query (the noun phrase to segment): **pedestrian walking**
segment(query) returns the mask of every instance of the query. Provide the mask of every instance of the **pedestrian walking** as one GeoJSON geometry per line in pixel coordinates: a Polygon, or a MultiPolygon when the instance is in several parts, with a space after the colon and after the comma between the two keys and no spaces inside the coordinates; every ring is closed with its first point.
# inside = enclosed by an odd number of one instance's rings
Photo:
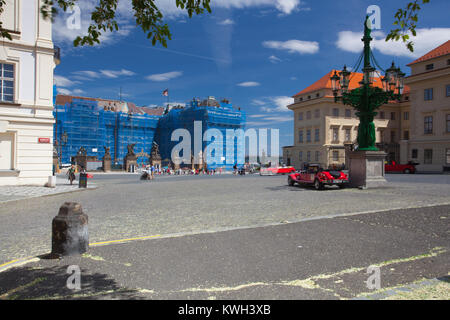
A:
{"type": "Polygon", "coordinates": [[[72,185],[74,180],[76,179],[75,174],[75,169],[74,165],[71,165],[71,166],[68,171],[67,173],[68,177],[68,181],[69,180],[71,185],[72,185]]]}

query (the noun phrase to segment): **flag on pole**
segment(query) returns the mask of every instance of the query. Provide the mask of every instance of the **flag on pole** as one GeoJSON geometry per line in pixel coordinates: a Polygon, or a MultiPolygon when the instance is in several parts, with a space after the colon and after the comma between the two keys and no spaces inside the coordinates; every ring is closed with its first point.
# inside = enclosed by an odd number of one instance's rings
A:
{"type": "Polygon", "coordinates": [[[162,94],[164,96],[168,96],[169,94],[168,89],[167,89],[163,91],[162,94]]]}

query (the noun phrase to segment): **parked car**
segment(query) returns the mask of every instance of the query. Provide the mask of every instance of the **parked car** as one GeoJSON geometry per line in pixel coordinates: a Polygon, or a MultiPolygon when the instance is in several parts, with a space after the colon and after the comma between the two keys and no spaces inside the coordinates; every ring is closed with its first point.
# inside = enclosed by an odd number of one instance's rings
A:
{"type": "Polygon", "coordinates": [[[295,184],[302,185],[313,185],[316,190],[323,190],[325,185],[336,185],[340,188],[343,188],[348,185],[349,181],[348,176],[344,172],[337,170],[325,170],[320,167],[320,165],[314,164],[310,164],[306,169],[295,173],[290,174],[288,177],[288,186],[294,186],[295,184]]]}
{"type": "Polygon", "coordinates": [[[261,168],[260,171],[260,175],[267,175],[286,174],[293,173],[296,171],[294,167],[290,166],[284,166],[282,167],[277,167],[261,168]]]}
{"type": "Polygon", "coordinates": [[[401,164],[397,163],[394,161],[390,161],[385,163],[385,171],[386,173],[399,172],[397,173],[414,174],[416,171],[415,164],[411,162],[407,164],[401,164]]]}

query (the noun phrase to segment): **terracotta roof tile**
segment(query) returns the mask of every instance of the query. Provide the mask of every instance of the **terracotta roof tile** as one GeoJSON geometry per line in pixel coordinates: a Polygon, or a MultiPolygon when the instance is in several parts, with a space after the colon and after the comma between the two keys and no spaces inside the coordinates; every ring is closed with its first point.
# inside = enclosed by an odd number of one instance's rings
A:
{"type": "Polygon", "coordinates": [[[161,107],[149,108],[151,107],[141,107],[142,111],[149,115],[155,115],[159,116],[164,114],[165,108],[161,107]]]}
{"type": "MultiPolygon", "coordinates": [[[[339,70],[335,70],[333,69],[328,73],[320,79],[308,87],[293,96],[294,97],[305,94],[317,91],[323,89],[332,89],[331,81],[330,78],[334,73],[336,71],[339,73],[339,70]]],[[[349,87],[349,91],[360,87],[360,83],[363,78],[363,73],[356,73],[352,72],[350,78],[349,87]]],[[[380,77],[376,77],[374,80],[374,86],[381,88],[383,87],[380,77]]],[[[408,93],[410,89],[405,84],[404,93],[408,93]]]]}
{"type": "Polygon", "coordinates": [[[450,40],[449,40],[438,47],[432,50],[426,54],[412,62],[407,65],[408,66],[421,62],[429,60],[435,58],[450,54],[450,40]]]}

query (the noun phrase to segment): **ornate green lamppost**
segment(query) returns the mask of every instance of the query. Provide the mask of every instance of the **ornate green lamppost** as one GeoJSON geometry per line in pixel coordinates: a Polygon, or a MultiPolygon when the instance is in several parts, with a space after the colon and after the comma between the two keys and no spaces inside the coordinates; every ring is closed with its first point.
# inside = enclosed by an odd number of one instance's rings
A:
{"type": "Polygon", "coordinates": [[[385,71],[385,75],[381,80],[383,85],[383,89],[374,86],[374,80],[377,73],[376,69],[371,64],[371,60],[381,70],[383,70],[376,61],[370,47],[370,42],[372,41],[370,25],[370,20],[367,16],[364,25],[364,36],[362,40],[364,43],[364,50],[358,61],[357,66],[353,71],[357,72],[363,58],[364,64],[362,70],[363,74],[363,78],[360,83],[360,87],[350,91],[348,91],[349,84],[352,73],[348,71],[346,65],[339,73],[335,71],[334,75],[330,78],[335,99],[335,102],[342,101],[343,104],[352,106],[357,110],[356,115],[360,120],[357,139],[358,145],[358,150],[367,151],[379,151],[375,146],[375,126],[373,122],[374,117],[378,114],[376,111],[379,107],[393,100],[400,100],[404,86],[403,81],[405,74],[392,63],[391,67],[385,71]]]}

